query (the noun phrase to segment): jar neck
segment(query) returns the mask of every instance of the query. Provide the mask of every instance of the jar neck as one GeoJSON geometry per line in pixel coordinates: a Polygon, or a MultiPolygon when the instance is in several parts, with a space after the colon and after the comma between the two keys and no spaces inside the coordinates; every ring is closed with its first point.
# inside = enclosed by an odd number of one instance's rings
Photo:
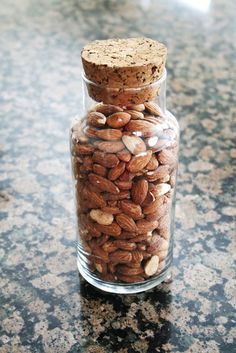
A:
{"type": "Polygon", "coordinates": [[[134,104],[141,104],[148,101],[152,101],[156,103],[161,109],[165,114],[166,108],[166,81],[167,73],[165,69],[163,74],[159,80],[151,84],[138,87],[125,87],[115,88],[97,84],[87,79],[84,73],[82,73],[83,91],[83,98],[84,112],[85,112],[92,108],[96,103],[111,104],[123,107],[127,105],[134,104]]]}

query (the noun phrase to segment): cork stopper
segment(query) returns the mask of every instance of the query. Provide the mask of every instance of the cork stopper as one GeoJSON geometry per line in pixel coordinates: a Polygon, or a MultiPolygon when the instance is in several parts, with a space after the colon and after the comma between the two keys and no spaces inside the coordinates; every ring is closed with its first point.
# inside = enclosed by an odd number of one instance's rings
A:
{"type": "Polygon", "coordinates": [[[89,87],[89,94],[96,100],[104,99],[113,103],[119,104],[120,94],[124,96],[124,91],[133,88],[140,88],[140,93],[136,90],[134,98],[129,90],[129,103],[135,103],[149,99],[157,90],[153,93],[153,87],[147,88],[150,85],[159,80],[164,72],[167,52],[166,46],[157,41],[147,38],[142,37],[140,38],[117,39],[101,40],[94,41],[86,45],[82,51],[81,56],[84,70],[86,78],[101,87],[89,87]],[[107,97],[104,97],[105,93],[101,86],[111,90],[112,97],[108,97],[110,93],[106,92],[107,97]],[[144,97],[142,94],[143,86],[145,93],[144,97]]]}

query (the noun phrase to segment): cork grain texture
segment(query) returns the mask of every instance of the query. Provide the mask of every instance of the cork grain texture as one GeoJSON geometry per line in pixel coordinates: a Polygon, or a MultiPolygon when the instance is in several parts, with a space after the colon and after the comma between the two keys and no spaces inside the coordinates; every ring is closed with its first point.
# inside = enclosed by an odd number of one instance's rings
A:
{"type": "Polygon", "coordinates": [[[99,85],[114,88],[142,87],[150,84],[156,81],[162,76],[165,66],[167,51],[165,45],[157,41],[147,38],[142,37],[140,38],[114,39],[93,41],[84,47],[81,54],[82,61],[86,77],[91,81],[99,85]]]}

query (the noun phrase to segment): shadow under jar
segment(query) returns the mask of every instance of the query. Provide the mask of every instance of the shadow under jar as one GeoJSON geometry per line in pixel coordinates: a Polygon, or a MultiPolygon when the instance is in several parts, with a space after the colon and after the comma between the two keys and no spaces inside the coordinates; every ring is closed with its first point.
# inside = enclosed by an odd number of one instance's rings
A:
{"type": "Polygon", "coordinates": [[[78,234],[78,267],[81,274],[90,284],[107,292],[120,293],[138,293],[154,287],[169,277],[172,259],[175,193],[178,153],[179,128],[176,119],[166,108],[166,71],[164,67],[161,76],[150,84],[133,87],[113,87],[91,81],[86,73],[83,74],[84,100],[84,116],[75,118],[72,125],[70,139],[73,176],[74,180],[78,234]]]}

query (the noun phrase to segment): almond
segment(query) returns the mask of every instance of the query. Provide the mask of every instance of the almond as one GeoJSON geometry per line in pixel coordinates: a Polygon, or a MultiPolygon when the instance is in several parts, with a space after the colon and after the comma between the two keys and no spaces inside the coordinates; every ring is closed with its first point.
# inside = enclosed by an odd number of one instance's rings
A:
{"type": "Polygon", "coordinates": [[[175,155],[170,151],[165,149],[158,153],[158,161],[162,164],[166,165],[167,164],[172,165],[170,166],[176,165],[177,161],[177,159],[175,155]]]}
{"type": "Polygon", "coordinates": [[[97,163],[93,164],[93,172],[104,177],[106,176],[107,170],[105,167],[99,164],[95,164],[97,163]]]}
{"type": "Polygon", "coordinates": [[[119,160],[115,154],[106,153],[99,151],[95,151],[92,157],[93,162],[97,163],[103,166],[108,168],[112,168],[118,165],[119,164],[119,160]]]}
{"type": "Polygon", "coordinates": [[[145,102],[144,105],[145,105],[145,109],[151,114],[158,116],[163,116],[163,113],[161,109],[156,103],[152,102],[145,102]]]}
{"type": "Polygon", "coordinates": [[[115,240],[114,243],[115,246],[120,249],[131,251],[136,249],[136,244],[134,242],[130,242],[126,240],[115,240]]]}
{"type": "Polygon", "coordinates": [[[132,136],[124,135],[122,138],[122,140],[127,149],[133,154],[136,155],[142,153],[142,152],[146,151],[146,146],[144,142],[140,137],[136,136],[132,136]]]}
{"type": "Polygon", "coordinates": [[[158,235],[153,235],[149,244],[149,245],[146,250],[147,250],[147,252],[152,254],[153,253],[158,249],[159,249],[162,242],[162,238],[158,235]]]}
{"type": "Polygon", "coordinates": [[[103,113],[97,112],[90,112],[88,116],[88,124],[95,127],[104,127],[104,126],[106,123],[106,119],[105,115],[101,114],[103,113]]]}
{"type": "Polygon", "coordinates": [[[156,221],[150,222],[144,219],[142,219],[137,221],[138,234],[141,234],[146,233],[150,231],[152,231],[158,226],[158,222],[156,221]]]}
{"type": "Polygon", "coordinates": [[[114,183],[107,179],[99,175],[97,175],[92,173],[88,175],[88,178],[91,184],[96,186],[102,191],[106,191],[113,194],[117,194],[120,192],[118,188],[114,183]]]}
{"type": "Polygon", "coordinates": [[[120,128],[124,126],[130,121],[131,117],[131,115],[126,112],[117,112],[111,115],[107,118],[107,123],[110,127],[115,128],[115,129],[120,128]]]}
{"type": "Polygon", "coordinates": [[[86,144],[76,144],[75,147],[75,151],[76,155],[91,155],[93,153],[94,149],[95,148],[90,145],[86,144]]]}
{"type": "Polygon", "coordinates": [[[159,251],[157,254],[157,255],[159,259],[159,261],[161,261],[165,260],[168,254],[168,251],[166,250],[164,251],[159,251]]]}
{"type": "Polygon", "coordinates": [[[95,259],[97,260],[94,260],[94,265],[96,269],[99,273],[106,274],[107,272],[107,264],[103,261],[99,259],[95,259]]]}
{"type": "Polygon", "coordinates": [[[143,104],[129,104],[128,106],[127,104],[127,109],[132,110],[138,111],[140,112],[144,110],[145,110],[145,105],[143,104]]]}
{"type": "Polygon", "coordinates": [[[142,207],[145,207],[149,205],[153,202],[154,202],[155,198],[154,194],[149,190],[148,191],[147,195],[145,199],[142,203],[142,205],[141,203],[142,207]]]}
{"type": "Polygon", "coordinates": [[[119,200],[128,199],[130,198],[130,194],[129,191],[123,190],[125,191],[120,191],[119,194],[118,194],[104,193],[103,196],[104,200],[111,201],[115,201],[119,200]]]}
{"type": "Polygon", "coordinates": [[[120,235],[121,233],[121,229],[119,225],[115,222],[111,223],[113,224],[107,225],[103,225],[96,223],[94,223],[94,225],[95,229],[105,234],[107,234],[115,237],[120,235]]]}
{"type": "Polygon", "coordinates": [[[127,110],[126,112],[130,114],[132,119],[136,120],[137,119],[144,119],[144,114],[142,112],[134,110],[127,110]]]}
{"type": "Polygon", "coordinates": [[[160,235],[160,236],[167,240],[170,238],[170,231],[169,227],[165,227],[167,228],[161,228],[159,229],[158,227],[158,231],[160,235]]]}
{"type": "Polygon", "coordinates": [[[150,214],[154,212],[162,206],[164,202],[164,197],[160,197],[158,198],[157,198],[147,206],[143,208],[143,213],[146,214],[150,214]]]}
{"type": "Polygon", "coordinates": [[[135,220],[137,220],[143,218],[142,210],[140,206],[132,202],[127,200],[122,200],[124,201],[120,201],[120,207],[123,212],[127,215],[131,217],[135,220]]]}
{"type": "Polygon", "coordinates": [[[170,218],[169,214],[166,215],[160,218],[158,228],[168,228],[170,225],[170,218]]]}
{"type": "Polygon", "coordinates": [[[96,138],[96,134],[98,130],[95,128],[94,128],[87,126],[86,128],[85,126],[84,132],[87,137],[92,138],[96,138]]]}
{"type": "Polygon", "coordinates": [[[161,183],[166,183],[170,181],[170,177],[171,176],[167,175],[165,177],[158,179],[158,182],[161,183]]]}
{"type": "Polygon", "coordinates": [[[149,171],[145,174],[148,180],[152,182],[157,180],[168,176],[169,178],[169,167],[166,165],[162,165],[157,168],[157,169],[153,171],[149,171]]]}
{"type": "Polygon", "coordinates": [[[108,174],[108,179],[113,181],[117,179],[122,175],[125,170],[126,164],[124,162],[120,162],[117,166],[111,169],[108,174]]]}
{"type": "Polygon", "coordinates": [[[120,274],[117,274],[117,278],[121,281],[128,283],[136,283],[144,281],[144,278],[140,275],[135,275],[137,276],[132,275],[132,276],[120,274]]]}
{"type": "Polygon", "coordinates": [[[102,236],[94,238],[93,236],[93,238],[89,243],[89,247],[90,245],[91,249],[96,249],[94,248],[100,247],[106,242],[108,241],[109,237],[108,235],[102,235],[102,236]]]}
{"type": "Polygon", "coordinates": [[[132,268],[133,267],[131,267],[124,265],[121,265],[117,266],[117,273],[122,274],[129,276],[133,276],[138,275],[143,273],[143,268],[141,266],[132,268]]]}
{"type": "Polygon", "coordinates": [[[104,152],[109,153],[116,153],[124,149],[124,144],[120,141],[115,141],[111,142],[107,141],[102,141],[104,142],[99,142],[97,145],[98,149],[104,152]]]}
{"type": "Polygon", "coordinates": [[[148,191],[148,184],[147,180],[143,179],[139,179],[135,184],[134,182],[131,191],[131,195],[134,202],[135,203],[140,205],[145,199],[147,195],[148,191]]]}
{"type": "Polygon", "coordinates": [[[96,131],[96,136],[104,140],[111,141],[113,141],[120,140],[120,139],[122,136],[122,132],[120,130],[112,129],[101,129],[96,131]]]}
{"type": "Polygon", "coordinates": [[[114,215],[115,214],[119,214],[121,212],[119,208],[118,207],[106,206],[107,207],[103,207],[101,210],[104,212],[109,213],[114,215]]]}
{"type": "Polygon", "coordinates": [[[169,145],[170,141],[168,138],[158,137],[159,136],[154,136],[145,140],[145,141],[147,145],[153,152],[157,152],[163,150],[163,148],[164,148],[169,145]]]}
{"type": "Polygon", "coordinates": [[[126,169],[123,174],[120,176],[119,180],[122,181],[132,181],[132,180],[136,175],[132,173],[129,173],[126,169]]]}
{"type": "Polygon", "coordinates": [[[117,246],[114,243],[114,241],[110,241],[112,240],[105,242],[102,247],[105,252],[109,253],[113,252],[117,250],[117,246]]]}
{"type": "Polygon", "coordinates": [[[136,250],[132,252],[132,262],[137,263],[138,263],[142,262],[143,258],[143,255],[141,251],[136,250]]]}
{"type": "Polygon", "coordinates": [[[99,104],[94,107],[94,109],[95,111],[100,112],[107,116],[116,112],[120,112],[124,110],[121,107],[113,105],[107,104],[99,104]]]}
{"type": "Polygon", "coordinates": [[[117,153],[117,157],[122,161],[127,162],[129,162],[131,158],[132,157],[130,152],[125,148],[124,149],[117,153]]]}
{"type": "Polygon", "coordinates": [[[170,178],[170,184],[173,189],[174,185],[175,187],[176,179],[174,175],[171,175],[170,178]]]}
{"type": "Polygon", "coordinates": [[[115,183],[120,190],[128,190],[132,188],[132,181],[126,181],[116,180],[115,183]]]}
{"type": "Polygon", "coordinates": [[[119,239],[131,239],[136,237],[138,235],[134,232],[130,232],[122,230],[121,235],[120,233],[119,239]]]}
{"type": "Polygon", "coordinates": [[[152,155],[152,151],[148,151],[138,154],[140,155],[133,156],[129,163],[127,165],[127,170],[131,172],[132,173],[136,173],[140,171],[147,165],[150,160],[152,155]]]}
{"type": "Polygon", "coordinates": [[[136,232],[137,230],[136,224],[135,224],[134,220],[130,217],[123,213],[122,213],[118,215],[117,214],[116,219],[117,223],[119,224],[121,228],[127,231],[132,232],[136,232]]]}
{"type": "Polygon", "coordinates": [[[148,277],[152,276],[157,272],[159,263],[159,257],[156,255],[152,256],[146,263],[144,269],[145,273],[148,277]]]}
{"type": "Polygon", "coordinates": [[[157,210],[153,212],[148,214],[146,217],[147,220],[149,221],[153,221],[158,220],[166,214],[168,209],[168,205],[167,204],[163,204],[162,206],[157,209],[157,210]]]}
{"type": "Polygon", "coordinates": [[[124,250],[116,250],[116,251],[111,253],[109,256],[110,261],[114,263],[128,263],[132,260],[132,256],[131,252],[124,250]]]}
{"type": "Polygon", "coordinates": [[[94,205],[95,203],[95,207],[105,207],[106,205],[106,203],[102,196],[100,194],[96,193],[93,191],[86,189],[86,191],[87,199],[93,202],[94,205]]]}
{"type": "Polygon", "coordinates": [[[146,169],[151,170],[151,171],[156,170],[159,164],[157,159],[156,159],[155,155],[153,155],[150,160],[146,166],[146,169]]]}
{"type": "Polygon", "coordinates": [[[97,247],[93,249],[93,253],[94,255],[102,260],[107,263],[109,262],[109,258],[108,253],[103,250],[102,248],[98,247],[97,247]]]}
{"type": "Polygon", "coordinates": [[[100,224],[107,225],[111,224],[113,222],[114,218],[112,214],[104,212],[99,209],[94,209],[90,211],[90,217],[95,221],[100,224]]]}
{"type": "Polygon", "coordinates": [[[160,132],[164,129],[163,128],[161,125],[157,125],[153,123],[143,120],[130,120],[130,122],[125,126],[125,130],[130,132],[137,133],[135,134],[140,133],[142,136],[146,137],[150,137],[154,135],[158,132],[160,132]]]}
{"type": "Polygon", "coordinates": [[[154,189],[152,191],[155,196],[155,197],[159,197],[169,192],[171,188],[171,186],[169,184],[165,183],[162,183],[155,185],[154,189]]]}

